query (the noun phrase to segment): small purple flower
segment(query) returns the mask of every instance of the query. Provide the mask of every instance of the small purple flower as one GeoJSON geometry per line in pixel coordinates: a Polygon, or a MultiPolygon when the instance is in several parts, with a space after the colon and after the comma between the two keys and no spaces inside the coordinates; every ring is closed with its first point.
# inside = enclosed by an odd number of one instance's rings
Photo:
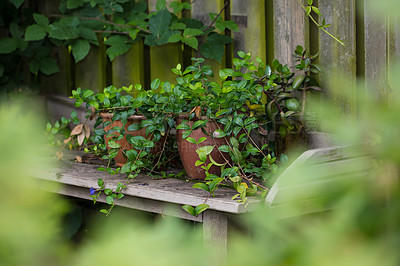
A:
{"type": "Polygon", "coordinates": [[[90,189],[90,195],[92,195],[98,191],[96,190],[95,190],[92,186],[90,189]]]}

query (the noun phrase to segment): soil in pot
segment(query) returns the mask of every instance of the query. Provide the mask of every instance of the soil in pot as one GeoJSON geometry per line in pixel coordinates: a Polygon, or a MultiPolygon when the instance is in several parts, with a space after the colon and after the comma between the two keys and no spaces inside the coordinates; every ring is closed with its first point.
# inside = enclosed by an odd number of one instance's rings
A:
{"type": "MultiPolygon", "coordinates": [[[[182,135],[184,130],[178,129],[176,133],[178,149],[182,164],[189,178],[194,179],[204,180],[206,176],[205,170],[200,167],[202,166],[196,166],[195,162],[200,159],[196,151],[199,147],[208,146],[214,146],[214,148],[210,155],[218,163],[222,163],[226,162],[225,158],[229,160],[230,156],[226,153],[221,153],[218,149],[219,146],[228,144],[224,138],[212,138],[213,132],[219,128],[223,128],[223,125],[219,124],[219,125],[215,122],[209,121],[204,129],[210,134],[208,135],[204,134],[201,129],[192,130],[194,131],[188,136],[197,140],[205,136],[206,140],[199,144],[194,144],[189,142],[185,139],[183,139],[182,135]]],[[[210,168],[209,173],[219,175],[221,174],[220,169],[221,168],[214,165],[210,168]]],[[[183,114],[178,116],[177,123],[178,125],[182,123],[183,120],[188,120],[188,115],[183,114]]],[[[192,120],[186,123],[186,124],[192,127],[194,122],[197,120],[192,120]]],[[[207,158],[206,162],[207,166],[211,161],[207,158]]],[[[202,119],[207,119],[206,117],[202,117],[202,119]]]]}
{"type": "MultiPolygon", "coordinates": [[[[135,115],[128,117],[128,120],[125,126],[125,136],[121,140],[115,141],[122,147],[114,159],[117,166],[122,167],[127,161],[123,154],[122,150],[129,150],[133,148],[131,144],[127,142],[125,137],[128,133],[133,136],[142,136],[149,139],[152,136],[146,137],[145,133],[146,129],[144,128],[134,131],[128,131],[127,128],[131,125],[135,123],[140,123],[141,121],[146,119],[146,117],[139,115],[135,115]]],[[[163,146],[165,141],[165,137],[162,137],[161,140],[155,143],[155,147],[152,148],[151,151],[152,154],[158,154],[163,150],[163,146]]],[[[109,125],[103,129],[107,132],[114,127],[122,127],[122,122],[118,120],[113,122],[109,125]]],[[[100,114],[104,121],[112,121],[113,114],[109,113],[100,113],[100,114]]],[[[105,141],[108,146],[108,140],[112,138],[105,136],[105,141]]]]}

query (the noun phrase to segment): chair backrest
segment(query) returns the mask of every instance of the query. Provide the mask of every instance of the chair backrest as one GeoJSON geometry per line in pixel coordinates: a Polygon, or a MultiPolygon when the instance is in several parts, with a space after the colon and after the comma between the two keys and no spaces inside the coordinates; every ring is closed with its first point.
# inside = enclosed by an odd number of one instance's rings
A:
{"type": "Polygon", "coordinates": [[[354,181],[358,182],[358,179],[365,177],[371,165],[369,161],[369,157],[358,154],[354,146],[340,146],[336,147],[321,148],[309,150],[300,155],[278,178],[268,193],[265,201],[268,206],[275,207],[286,204],[291,201],[301,202],[305,202],[316,199],[325,193],[335,192],[339,187],[354,181]]]}

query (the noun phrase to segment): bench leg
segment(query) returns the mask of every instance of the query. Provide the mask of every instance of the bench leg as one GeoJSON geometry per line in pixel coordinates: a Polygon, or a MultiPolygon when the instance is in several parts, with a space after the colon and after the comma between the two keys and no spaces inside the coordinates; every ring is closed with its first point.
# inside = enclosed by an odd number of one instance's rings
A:
{"type": "Polygon", "coordinates": [[[211,210],[208,210],[203,213],[203,235],[204,243],[205,247],[210,249],[217,250],[217,255],[218,253],[220,259],[225,260],[227,255],[227,246],[228,224],[228,214],[211,210]]]}

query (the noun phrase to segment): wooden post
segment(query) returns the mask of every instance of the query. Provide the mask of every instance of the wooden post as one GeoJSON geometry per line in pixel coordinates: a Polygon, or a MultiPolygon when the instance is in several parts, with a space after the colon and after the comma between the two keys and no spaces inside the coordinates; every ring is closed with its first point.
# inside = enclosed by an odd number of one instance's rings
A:
{"type": "Polygon", "coordinates": [[[368,93],[384,100],[388,100],[387,71],[387,27],[384,19],[375,19],[373,14],[374,10],[371,9],[369,1],[364,1],[364,26],[365,30],[364,39],[364,51],[365,77],[366,86],[369,88],[368,93]]]}
{"type": "Polygon", "coordinates": [[[142,41],[138,42],[135,42],[127,53],[116,57],[112,62],[112,82],[114,86],[118,87],[127,86],[127,87],[131,84],[144,84],[144,51],[143,42],[142,41]]]}
{"type": "Polygon", "coordinates": [[[319,1],[319,7],[327,24],[332,24],[327,30],[336,37],[340,37],[346,46],[340,44],[323,31],[319,30],[319,52],[320,50],[319,62],[325,71],[320,74],[321,85],[325,92],[331,95],[332,100],[347,111],[355,111],[355,102],[350,100],[355,100],[356,94],[355,86],[356,84],[356,74],[357,70],[356,63],[356,9],[354,0],[335,0],[331,1],[319,1]],[[342,98],[347,98],[349,101],[344,102],[342,98]],[[345,95],[349,97],[342,97],[345,95]]]}
{"type": "MultiPolygon", "coordinates": [[[[209,17],[210,12],[218,14],[224,6],[224,0],[204,0],[200,1],[194,1],[192,4],[192,12],[191,10],[192,17],[201,21],[206,25],[208,25],[211,23],[211,19],[209,17]]],[[[214,60],[209,59],[205,60],[204,64],[212,66],[213,73],[217,75],[213,78],[216,80],[219,80],[218,71],[223,68],[225,68],[226,60],[224,55],[221,63],[214,60]]],[[[194,57],[201,57],[200,53],[195,51],[194,53],[194,57]]],[[[224,18],[224,12],[220,15],[224,18]]]]}
{"type": "Polygon", "coordinates": [[[297,45],[300,45],[307,49],[309,48],[308,33],[308,19],[300,4],[296,1],[292,0],[273,0],[273,12],[274,34],[274,48],[275,58],[279,60],[283,65],[287,64],[292,66],[293,59],[292,55],[297,45]]]}
{"type": "MultiPolygon", "coordinates": [[[[217,250],[218,258],[221,262],[225,260],[227,255],[227,248],[228,226],[228,218],[226,213],[219,212],[211,210],[208,210],[203,213],[203,234],[204,244],[206,248],[213,250],[217,250]]],[[[211,264],[219,265],[215,261],[211,264]]]]}
{"type": "MultiPolygon", "coordinates": [[[[150,47],[150,82],[156,78],[158,78],[162,81],[166,81],[175,82],[177,76],[170,70],[173,68],[179,63],[183,64],[183,48],[181,43],[170,43],[165,45],[150,47]]],[[[152,12],[156,10],[156,6],[157,0],[149,0],[149,8],[152,12]]],[[[174,0],[167,0],[167,7],[172,1],[174,0]]]]}
{"type": "Polygon", "coordinates": [[[107,61],[104,44],[102,40],[99,40],[99,47],[92,45],[90,50],[86,58],[79,62],[74,65],[75,81],[75,88],[81,87],[83,89],[90,89],[96,92],[102,91],[106,85],[106,67],[107,61]]]}
{"type": "Polygon", "coordinates": [[[261,58],[266,63],[266,28],[265,1],[252,1],[232,0],[231,9],[231,19],[239,25],[239,32],[233,32],[233,37],[234,41],[233,46],[233,56],[236,57],[238,51],[250,52],[253,58],[257,57],[261,58]]]}
{"type": "MultiPolygon", "coordinates": [[[[46,92],[51,94],[70,95],[73,84],[71,69],[71,55],[69,52],[67,47],[52,47],[51,55],[55,58],[58,64],[60,71],[57,73],[47,76],[49,75],[40,74],[40,82],[42,87],[46,92]]],[[[37,8],[39,12],[45,15],[49,15],[60,14],[59,9],[60,0],[52,1],[42,1],[37,2],[38,7],[37,8]]]]}

